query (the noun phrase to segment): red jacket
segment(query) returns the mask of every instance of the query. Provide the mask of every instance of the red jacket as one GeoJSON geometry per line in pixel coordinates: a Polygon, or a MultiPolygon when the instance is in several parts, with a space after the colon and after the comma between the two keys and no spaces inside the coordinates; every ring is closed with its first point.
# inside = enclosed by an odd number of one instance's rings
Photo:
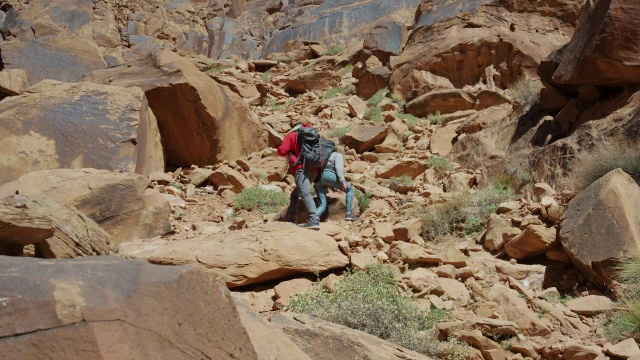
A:
{"type": "MultiPolygon", "coordinates": [[[[290,173],[294,175],[297,170],[304,168],[302,163],[293,166],[297,161],[300,154],[300,148],[297,141],[297,132],[294,131],[288,134],[284,137],[283,142],[277,149],[278,154],[283,157],[288,156],[288,159],[290,167],[290,173]]],[[[307,124],[301,125],[305,127],[311,127],[307,124]]],[[[313,170],[317,172],[317,168],[313,170]]]]}

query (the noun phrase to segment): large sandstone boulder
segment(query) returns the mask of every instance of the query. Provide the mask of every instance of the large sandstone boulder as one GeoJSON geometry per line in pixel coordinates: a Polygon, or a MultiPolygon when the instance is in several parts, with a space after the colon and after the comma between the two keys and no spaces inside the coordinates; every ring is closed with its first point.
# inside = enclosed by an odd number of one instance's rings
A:
{"type": "Polygon", "coordinates": [[[321,233],[311,231],[287,223],[273,223],[217,236],[211,236],[179,241],[171,241],[159,240],[152,243],[132,242],[121,245],[121,252],[139,258],[147,258],[151,263],[166,264],[177,264],[198,263],[221,275],[229,288],[283,278],[302,273],[317,273],[349,265],[349,259],[341,253],[334,239],[321,233]]]}
{"type": "Polygon", "coordinates": [[[167,164],[177,166],[208,165],[226,160],[233,160],[266,147],[267,143],[266,132],[256,116],[239,96],[225,89],[207,75],[201,72],[188,60],[168,50],[161,50],[154,53],[143,60],[101,71],[94,72],[91,78],[94,82],[125,86],[133,86],[142,88],[151,108],[156,115],[166,155],[167,164]]]}
{"type": "Polygon", "coordinates": [[[54,81],[45,81],[29,88],[29,92],[21,96],[11,97],[0,103],[0,159],[0,184],[6,183],[32,171],[62,168],[76,168],[91,167],[101,169],[135,172],[146,175],[152,172],[164,170],[164,157],[156,118],[148,105],[141,89],[101,85],[90,83],[62,83],[54,81]]]}
{"type": "Polygon", "coordinates": [[[27,76],[25,71],[21,69],[15,69],[9,70],[0,71],[0,93],[5,96],[12,96],[19,95],[23,94],[26,90],[28,86],[28,81],[27,76]]]}
{"type": "Polygon", "coordinates": [[[543,225],[529,225],[521,233],[516,236],[505,245],[505,250],[508,255],[516,259],[523,259],[536,256],[543,254],[555,244],[557,237],[557,230],[554,228],[548,228],[543,225]]]}
{"type": "Polygon", "coordinates": [[[233,301],[225,287],[212,273],[193,266],[161,267],[137,260],[127,260],[116,257],[95,257],[71,260],[46,260],[0,257],[0,300],[1,306],[0,327],[0,358],[38,359],[55,357],[69,359],[132,358],[185,359],[203,358],[216,359],[258,359],[250,339],[240,320],[233,301]]]}
{"type": "Polygon", "coordinates": [[[372,150],[376,145],[380,144],[385,140],[387,133],[387,127],[381,126],[357,126],[350,131],[342,138],[342,142],[349,147],[354,149],[359,153],[361,153],[372,150]]]}
{"type": "MultiPolygon", "coordinates": [[[[497,0],[443,0],[437,1],[423,0],[417,12],[413,31],[402,54],[398,57],[396,66],[389,80],[390,89],[411,99],[411,93],[404,93],[409,89],[402,85],[405,78],[414,76],[414,71],[424,71],[447,78],[457,88],[481,83],[492,91],[494,87],[505,89],[516,79],[524,75],[534,75],[538,64],[549,54],[569,41],[573,33],[573,25],[560,18],[565,14],[555,10],[553,5],[541,6],[538,2],[534,5],[527,1],[508,2],[497,0]]],[[[564,0],[560,3],[575,2],[575,0],[564,0]]]]}
{"type": "Polygon", "coordinates": [[[570,201],[567,208],[562,217],[562,225],[559,233],[563,247],[576,266],[593,282],[599,286],[610,284],[617,262],[640,250],[640,212],[637,205],[640,200],[640,188],[628,174],[619,169],[612,171],[595,182],[570,201]]]}
{"type": "Polygon", "coordinates": [[[97,223],[119,242],[135,239],[144,239],[166,234],[171,230],[169,219],[171,209],[165,197],[157,191],[146,191],[149,182],[148,178],[137,174],[123,173],[92,169],[61,169],[57,170],[34,172],[20,177],[15,184],[18,194],[30,197],[36,197],[43,194],[62,204],[75,207],[97,223]]]}
{"type": "Polygon", "coordinates": [[[640,63],[637,58],[640,51],[640,28],[638,24],[640,13],[640,3],[622,0],[588,0],[585,4],[574,35],[564,51],[564,55],[553,76],[553,81],[563,84],[623,85],[628,84],[640,83],[640,63]]]}
{"type": "Polygon", "coordinates": [[[46,258],[72,258],[81,256],[100,255],[108,255],[117,252],[116,241],[92,220],[76,209],[62,205],[45,196],[41,196],[32,199],[19,195],[14,195],[0,201],[0,254],[18,256],[23,255],[23,247],[27,245],[35,245],[35,256],[46,258]]]}
{"type": "Polygon", "coordinates": [[[280,312],[270,317],[270,325],[282,331],[312,359],[352,359],[375,360],[429,360],[429,357],[407,349],[363,332],[304,315],[280,312]]]}
{"type": "Polygon", "coordinates": [[[376,25],[372,31],[368,33],[364,40],[363,46],[365,50],[369,51],[381,61],[383,65],[388,65],[391,56],[398,55],[400,54],[408,36],[406,25],[400,22],[391,20],[383,20],[376,25]]]}

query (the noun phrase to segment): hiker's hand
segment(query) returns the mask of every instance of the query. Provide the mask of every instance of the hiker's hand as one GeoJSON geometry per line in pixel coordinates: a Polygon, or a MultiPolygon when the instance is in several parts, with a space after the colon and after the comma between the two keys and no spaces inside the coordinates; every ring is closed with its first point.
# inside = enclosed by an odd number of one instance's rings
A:
{"type": "Polygon", "coordinates": [[[342,185],[342,191],[345,192],[347,191],[347,185],[348,184],[344,183],[342,185]]]}

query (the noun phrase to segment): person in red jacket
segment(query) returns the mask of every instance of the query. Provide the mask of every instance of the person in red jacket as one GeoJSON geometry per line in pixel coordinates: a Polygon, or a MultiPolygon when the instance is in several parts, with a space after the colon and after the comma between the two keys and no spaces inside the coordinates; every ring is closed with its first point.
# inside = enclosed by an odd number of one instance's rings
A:
{"type": "Polygon", "coordinates": [[[309,219],[307,223],[301,224],[299,226],[316,230],[320,230],[319,223],[319,217],[317,213],[315,202],[311,193],[311,186],[318,174],[318,169],[312,168],[304,168],[303,164],[297,162],[301,150],[297,140],[297,130],[301,127],[310,127],[310,124],[298,124],[284,137],[283,142],[278,148],[277,151],[280,156],[288,157],[290,168],[290,172],[294,177],[296,186],[291,194],[289,206],[287,212],[287,221],[294,222],[297,214],[299,198],[301,197],[306,208],[309,214],[309,219]]]}

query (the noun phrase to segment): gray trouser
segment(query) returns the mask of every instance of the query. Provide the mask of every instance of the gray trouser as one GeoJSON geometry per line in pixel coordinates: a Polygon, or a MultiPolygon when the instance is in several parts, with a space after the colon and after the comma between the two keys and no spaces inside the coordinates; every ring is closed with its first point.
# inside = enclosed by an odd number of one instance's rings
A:
{"type": "Polygon", "coordinates": [[[297,215],[299,198],[302,198],[304,204],[309,214],[309,221],[316,223],[320,220],[317,214],[316,205],[311,192],[311,185],[317,175],[313,170],[297,170],[294,175],[296,186],[291,194],[289,207],[287,211],[287,220],[293,221],[297,215]]]}

